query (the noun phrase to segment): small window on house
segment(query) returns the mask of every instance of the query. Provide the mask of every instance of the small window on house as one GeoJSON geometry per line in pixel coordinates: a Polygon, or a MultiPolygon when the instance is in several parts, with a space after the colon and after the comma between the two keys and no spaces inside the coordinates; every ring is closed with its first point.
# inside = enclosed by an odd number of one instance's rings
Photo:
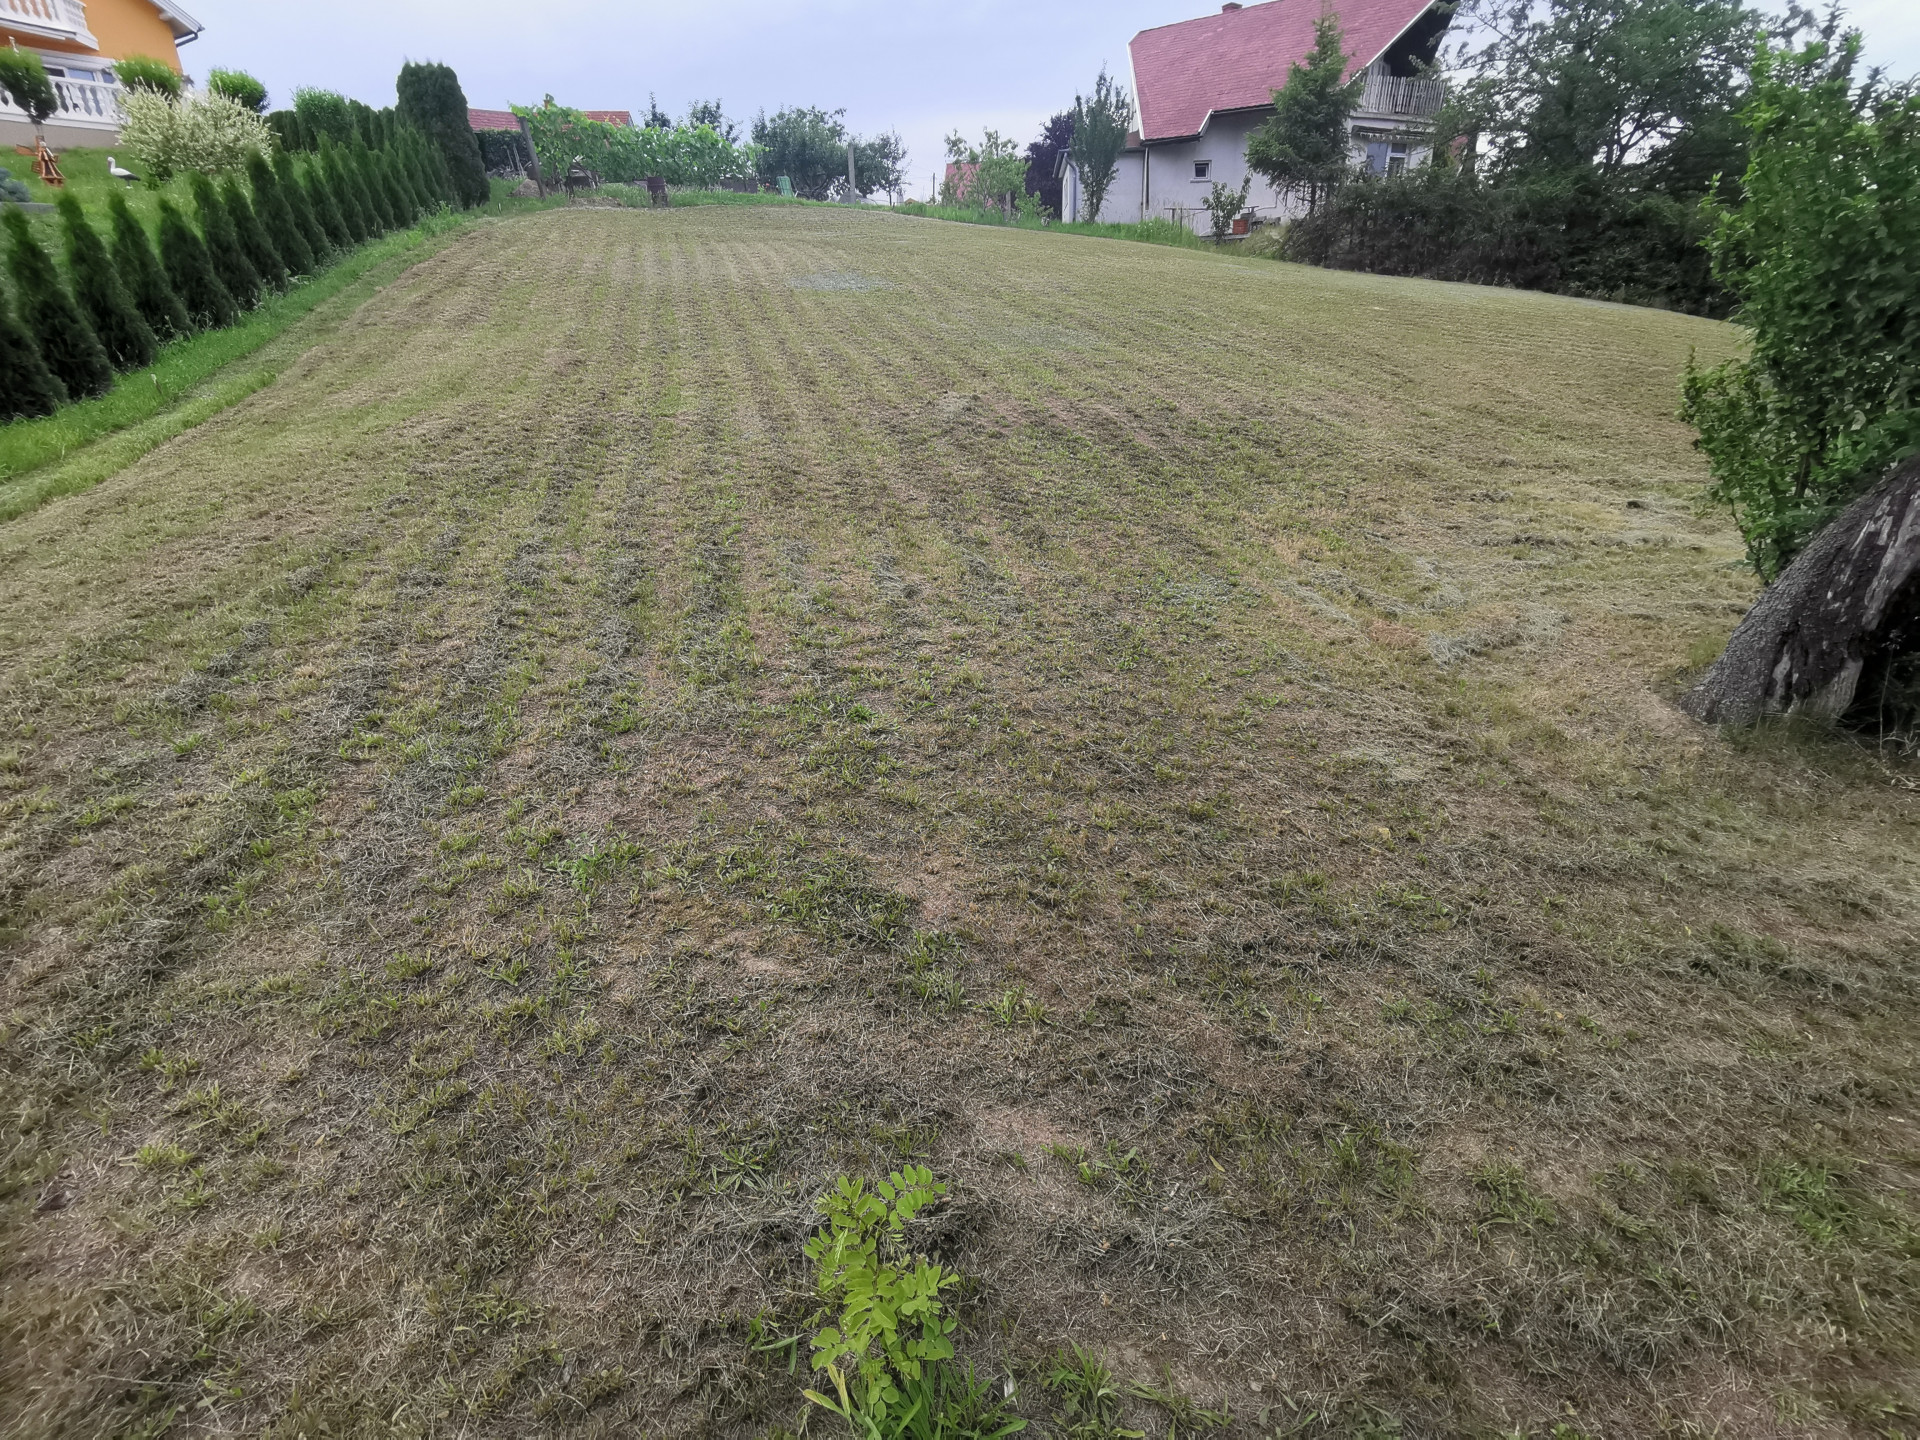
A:
{"type": "Polygon", "coordinates": [[[1203,160],[1194,162],[1193,168],[1194,172],[1193,179],[1198,180],[1208,180],[1210,173],[1210,161],[1203,160]]]}
{"type": "Polygon", "coordinates": [[[1400,174],[1406,170],[1408,162],[1408,148],[1405,143],[1395,142],[1389,148],[1386,167],[1388,174],[1400,174]]]}

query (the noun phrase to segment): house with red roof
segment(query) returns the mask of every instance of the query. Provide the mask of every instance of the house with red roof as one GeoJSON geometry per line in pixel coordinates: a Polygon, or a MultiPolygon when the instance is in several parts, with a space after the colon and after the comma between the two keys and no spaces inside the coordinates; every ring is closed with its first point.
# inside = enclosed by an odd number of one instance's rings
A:
{"type": "MultiPolygon", "coordinates": [[[[1272,93],[1313,50],[1315,21],[1328,9],[1340,19],[1350,76],[1364,75],[1363,97],[1350,120],[1353,161],[1381,174],[1420,164],[1429,155],[1432,120],[1443,99],[1443,85],[1423,72],[1436,56],[1453,8],[1446,0],[1277,0],[1245,5],[1229,1],[1216,13],[1139,32],[1128,46],[1140,128],[1131,136],[1098,218],[1112,222],[1168,217],[1204,233],[1211,223],[1202,203],[1216,181],[1237,188],[1248,175],[1245,155],[1248,138],[1274,111],[1272,93]]],[[[1258,218],[1285,218],[1294,203],[1255,175],[1247,208],[1258,218]]],[[[1067,166],[1062,209],[1083,220],[1079,175],[1067,166]]]]}

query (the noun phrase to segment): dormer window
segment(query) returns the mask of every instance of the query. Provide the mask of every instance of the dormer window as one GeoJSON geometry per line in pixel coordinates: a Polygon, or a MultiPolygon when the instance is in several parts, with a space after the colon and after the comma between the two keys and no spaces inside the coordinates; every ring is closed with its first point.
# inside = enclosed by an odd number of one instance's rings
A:
{"type": "Polygon", "coordinates": [[[1198,160],[1193,163],[1193,178],[1197,181],[1204,181],[1210,179],[1210,168],[1211,162],[1207,160],[1198,160]]]}

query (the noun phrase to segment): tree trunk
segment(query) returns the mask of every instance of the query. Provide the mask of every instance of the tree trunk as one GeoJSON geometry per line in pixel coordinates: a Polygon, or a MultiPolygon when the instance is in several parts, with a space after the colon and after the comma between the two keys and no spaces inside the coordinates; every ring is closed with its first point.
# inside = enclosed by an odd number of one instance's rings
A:
{"type": "MultiPolygon", "coordinates": [[[[1906,461],[1823,529],[1752,607],[1709,672],[1681,701],[1683,710],[1713,723],[1750,724],[1767,714],[1798,712],[1836,719],[1852,714],[1863,720],[1886,715],[1890,688],[1901,684],[1902,660],[1920,653],[1920,455],[1906,461]]],[[[1913,701],[1909,696],[1894,708],[1910,713],[1913,701]]]]}

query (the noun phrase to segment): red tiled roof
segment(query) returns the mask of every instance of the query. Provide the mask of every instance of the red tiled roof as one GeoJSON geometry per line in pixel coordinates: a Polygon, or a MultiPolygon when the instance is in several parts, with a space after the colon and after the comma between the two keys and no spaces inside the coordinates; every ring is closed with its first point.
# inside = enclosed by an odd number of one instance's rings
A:
{"type": "Polygon", "coordinates": [[[1143,137],[1152,141],[1200,134],[1212,112],[1270,105],[1272,91],[1284,83],[1291,65],[1304,59],[1313,49],[1315,20],[1329,7],[1341,21],[1345,49],[1350,59],[1349,75],[1368,65],[1429,8],[1431,0],[1271,0],[1267,3],[1231,7],[1203,17],[1139,32],[1129,45],[1143,137]]]}
{"type": "MultiPolygon", "coordinates": [[[[509,111],[474,108],[469,107],[469,127],[475,131],[517,131],[519,127],[518,119],[509,111]]],[[[589,119],[606,123],[632,126],[632,113],[627,110],[588,110],[583,112],[589,119]]]]}

